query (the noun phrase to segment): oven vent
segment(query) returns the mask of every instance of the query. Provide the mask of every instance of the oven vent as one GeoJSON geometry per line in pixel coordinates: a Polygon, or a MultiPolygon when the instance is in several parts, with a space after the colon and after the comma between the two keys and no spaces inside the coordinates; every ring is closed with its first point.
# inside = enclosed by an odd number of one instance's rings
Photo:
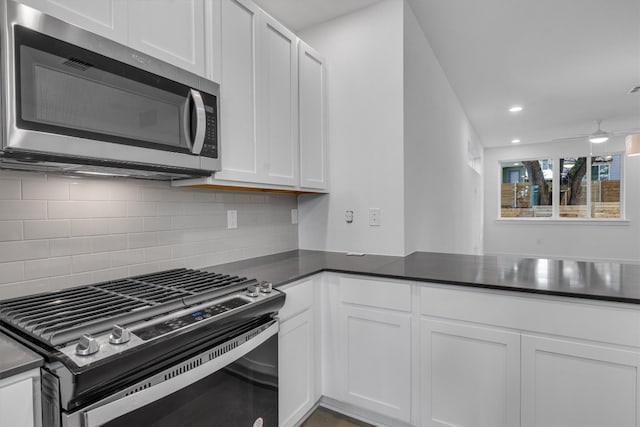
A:
{"type": "Polygon", "coordinates": [[[191,370],[201,365],[203,360],[197,359],[180,367],[164,374],[164,379],[165,381],[175,377],[191,370]]]}
{"type": "Polygon", "coordinates": [[[70,57],[62,64],[81,71],[85,71],[88,69],[93,67],[93,65],[85,61],[81,60],[77,58],[70,57]]]}
{"type": "Polygon", "coordinates": [[[238,346],[238,345],[237,341],[233,341],[233,342],[218,348],[214,351],[210,353],[209,354],[209,361],[210,361],[232,350],[238,346]]]}
{"type": "Polygon", "coordinates": [[[126,396],[128,396],[143,390],[148,388],[152,385],[150,381],[139,386],[132,390],[128,391],[125,395],[126,396]]]}

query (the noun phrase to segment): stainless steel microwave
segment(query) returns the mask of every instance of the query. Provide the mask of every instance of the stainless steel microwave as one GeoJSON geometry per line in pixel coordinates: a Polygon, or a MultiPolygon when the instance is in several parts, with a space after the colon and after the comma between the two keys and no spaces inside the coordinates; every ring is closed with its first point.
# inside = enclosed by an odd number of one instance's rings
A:
{"type": "Polygon", "coordinates": [[[220,169],[219,110],[219,88],[218,84],[115,42],[76,27],[24,5],[5,0],[1,6],[1,67],[2,149],[0,153],[0,167],[78,173],[122,175],[155,179],[168,179],[207,176],[220,169]]]}

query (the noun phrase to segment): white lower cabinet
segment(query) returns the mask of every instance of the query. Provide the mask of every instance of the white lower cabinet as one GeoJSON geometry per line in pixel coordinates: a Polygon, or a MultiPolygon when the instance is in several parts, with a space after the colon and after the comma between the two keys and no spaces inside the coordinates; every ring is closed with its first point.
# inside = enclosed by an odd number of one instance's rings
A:
{"type": "Polygon", "coordinates": [[[40,394],[40,369],[33,369],[33,370],[0,380],[0,427],[37,427],[41,425],[40,394]]]}
{"type": "Polygon", "coordinates": [[[280,426],[290,426],[299,423],[322,395],[324,404],[379,425],[391,426],[530,427],[571,427],[575,426],[640,427],[640,311],[636,305],[528,295],[344,274],[324,273],[285,289],[287,302],[281,311],[280,356],[280,426]]]}
{"type": "Polygon", "coordinates": [[[410,423],[411,415],[412,382],[411,375],[412,345],[411,284],[390,282],[363,277],[328,275],[323,286],[322,313],[322,359],[323,395],[335,400],[392,419],[410,423]]]}
{"type": "Polygon", "coordinates": [[[640,425],[637,413],[640,394],[639,383],[640,354],[606,346],[523,335],[522,340],[522,427],[538,427],[556,426],[571,427],[605,426],[618,427],[624,426],[633,427],[640,425]]]}
{"type": "Polygon", "coordinates": [[[421,373],[421,391],[422,426],[465,426],[510,427],[520,425],[520,334],[480,327],[423,319],[420,326],[421,348],[419,361],[421,373]]]}
{"type": "Polygon", "coordinates": [[[293,426],[313,407],[320,396],[317,375],[317,368],[318,364],[316,340],[319,336],[316,332],[314,287],[312,279],[291,285],[283,291],[287,294],[287,299],[283,308],[280,312],[279,353],[279,427],[286,427],[293,426]]]}
{"type": "Polygon", "coordinates": [[[411,407],[411,314],[385,312],[373,309],[365,309],[347,306],[341,308],[339,343],[340,341],[341,364],[338,372],[342,371],[343,385],[342,395],[345,402],[406,422],[410,421],[411,407]]]}

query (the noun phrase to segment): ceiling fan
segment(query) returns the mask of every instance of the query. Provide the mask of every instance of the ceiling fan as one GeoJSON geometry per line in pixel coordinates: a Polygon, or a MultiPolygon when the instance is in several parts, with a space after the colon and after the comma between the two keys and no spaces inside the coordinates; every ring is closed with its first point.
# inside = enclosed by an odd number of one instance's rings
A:
{"type": "Polygon", "coordinates": [[[551,140],[554,141],[559,141],[582,140],[587,139],[590,143],[595,144],[599,144],[608,141],[610,137],[617,136],[625,136],[630,134],[639,133],[640,129],[632,129],[617,131],[607,131],[602,129],[601,125],[603,120],[601,119],[595,120],[597,128],[595,131],[589,134],[575,135],[577,136],[558,138],[551,140]]]}

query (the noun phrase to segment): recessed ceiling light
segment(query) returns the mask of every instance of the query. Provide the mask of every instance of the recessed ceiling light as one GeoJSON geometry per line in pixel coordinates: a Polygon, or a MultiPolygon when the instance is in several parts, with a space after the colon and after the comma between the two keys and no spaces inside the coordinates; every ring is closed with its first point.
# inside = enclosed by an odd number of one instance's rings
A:
{"type": "Polygon", "coordinates": [[[511,142],[515,144],[519,143],[522,141],[519,139],[513,139],[511,142]]]}
{"type": "Polygon", "coordinates": [[[514,106],[510,108],[509,107],[509,112],[515,113],[516,112],[520,112],[524,109],[523,108],[522,106],[514,106]]]}

